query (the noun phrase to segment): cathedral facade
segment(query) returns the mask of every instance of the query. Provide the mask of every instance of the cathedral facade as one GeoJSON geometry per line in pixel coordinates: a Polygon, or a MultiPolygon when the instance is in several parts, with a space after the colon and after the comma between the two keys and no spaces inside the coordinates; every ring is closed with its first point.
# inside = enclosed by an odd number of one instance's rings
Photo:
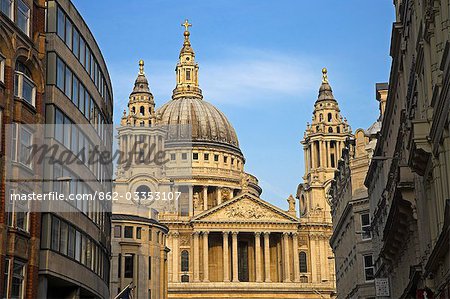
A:
{"type": "MultiPolygon", "coordinates": [[[[157,109],[144,72],[144,62],[140,61],[140,70],[118,131],[119,149],[123,152],[145,153],[145,144],[152,144],[152,148],[165,151],[165,163],[141,164],[139,157],[118,164],[115,189],[118,194],[159,192],[180,195],[174,206],[158,208],[157,225],[166,248],[167,256],[168,298],[332,298],[335,294],[334,262],[329,244],[332,228],[329,204],[327,194],[345,140],[351,133],[350,128],[341,115],[327,78],[327,71],[323,69],[323,81],[315,104],[312,123],[308,125],[302,142],[305,153],[305,170],[304,183],[297,188],[300,211],[296,211],[296,200],[292,195],[288,197],[289,209],[285,211],[260,198],[262,191],[256,177],[246,172],[244,168],[245,160],[234,128],[223,113],[204,99],[199,84],[199,69],[190,40],[189,24],[186,20],[183,44],[176,67],[176,84],[171,100],[157,109]],[[183,127],[189,128],[187,133],[183,127]]],[[[112,210],[114,214],[137,214],[141,217],[155,218],[154,206],[141,199],[126,200],[119,198],[112,210]]],[[[131,277],[137,289],[141,280],[131,277]]],[[[139,267],[149,267],[144,257],[139,267]]]]}

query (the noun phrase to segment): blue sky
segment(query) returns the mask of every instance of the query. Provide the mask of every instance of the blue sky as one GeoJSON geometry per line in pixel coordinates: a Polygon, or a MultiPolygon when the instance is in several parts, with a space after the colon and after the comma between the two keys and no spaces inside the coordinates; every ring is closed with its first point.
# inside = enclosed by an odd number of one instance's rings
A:
{"type": "Polygon", "coordinates": [[[294,194],[304,172],[303,153],[300,143],[307,121],[311,120],[313,107],[321,81],[321,68],[327,66],[329,80],[342,111],[354,130],[368,127],[378,117],[378,107],[375,97],[375,82],[388,82],[390,63],[389,48],[392,23],[394,19],[394,8],[391,0],[364,1],[358,0],[337,1],[333,0],[311,1],[301,0],[148,0],[129,0],[125,2],[117,0],[72,0],[85,19],[99,44],[107,63],[114,88],[115,119],[117,123],[126,104],[138,70],[138,59],[144,59],[146,73],[158,107],[167,102],[175,85],[175,68],[183,38],[181,24],[187,17],[192,24],[191,40],[200,68],[199,82],[206,100],[214,104],[227,115],[237,132],[246,160],[246,170],[257,176],[263,189],[262,198],[283,208],[287,208],[286,200],[290,193],[294,194]]]}

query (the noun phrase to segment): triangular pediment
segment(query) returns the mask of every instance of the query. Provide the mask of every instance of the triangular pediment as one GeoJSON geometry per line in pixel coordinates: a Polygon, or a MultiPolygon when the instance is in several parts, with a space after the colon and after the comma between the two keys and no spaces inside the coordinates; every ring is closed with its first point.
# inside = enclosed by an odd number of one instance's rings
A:
{"type": "Polygon", "coordinates": [[[192,220],[192,222],[264,222],[271,223],[275,222],[280,223],[297,223],[300,221],[294,216],[289,214],[275,206],[274,206],[263,200],[249,193],[245,193],[223,203],[215,207],[196,216],[192,220]]]}

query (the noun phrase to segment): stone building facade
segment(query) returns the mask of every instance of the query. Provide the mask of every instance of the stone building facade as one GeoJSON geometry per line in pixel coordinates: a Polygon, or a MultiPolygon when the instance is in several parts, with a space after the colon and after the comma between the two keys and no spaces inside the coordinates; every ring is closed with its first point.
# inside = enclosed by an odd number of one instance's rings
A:
{"type": "MultiPolygon", "coordinates": [[[[134,160],[129,164],[123,162],[118,164],[115,188],[120,193],[179,192],[180,196],[175,206],[159,209],[159,225],[168,226],[167,247],[171,250],[168,254],[168,298],[331,298],[334,293],[334,262],[327,258],[333,254],[328,243],[332,228],[329,205],[325,196],[325,182],[331,180],[338,158],[338,148],[350,133],[350,129],[339,113],[339,107],[333,97],[327,81],[322,84],[315,114],[314,129],[309,128],[304,147],[324,138],[330,143],[320,143],[329,150],[329,159],[324,153],[323,167],[313,164],[307,170],[311,179],[305,191],[308,197],[308,205],[304,208],[303,219],[298,217],[295,197],[288,197],[289,209],[284,211],[259,198],[262,192],[256,177],[244,171],[245,158],[240,149],[236,132],[224,114],[204,99],[199,84],[199,69],[190,40],[189,23],[185,22],[184,40],[176,70],[176,86],[171,100],[157,109],[143,70],[143,62],[126,110],[118,129],[119,147],[123,152],[145,153],[145,147],[136,144],[150,144],[166,153],[167,161],[162,165],[153,164],[144,166],[134,160]],[[331,120],[320,119],[319,112],[332,114],[331,120]],[[322,128],[320,132],[313,131],[316,126],[322,128]],[[188,132],[181,129],[185,125],[189,127],[188,132]],[[188,170],[181,176],[180,170],[188,170]],[[320,186],[316,176],[320,176],[320,186]]],[[[131,201],[137,211],[146,208],[149,219],[153,205],[140,198],[131,201]]]]}
{"type": "Polygon", "coordinates": [[[91,148],[100,143],[103,149],[112,151],[112,134],[107,125],[112,123],[112,89],[107,69],[98,45],[88,27],[70,0],[41,1],[13,0],[1,2],[0,23],[0,153],[1,158],[0,223],[0,265],[0,293],[3,298],[109,298],[110,215],[107,207],[96,201],[86,203],[66,201],[61,203],[65,211],[43,209],[43,205],[35,201],[23,203],[7,200],[14,194],[25,194],[51,192],[86,194],[96,191],[111,191],[112,166],[104,165],[50,166],[47,160],[29,159],[31,151],[30,145],[42,145],[47,142],[58,145],[58,153],[68,150],[75,154],[81,148],[91,148]],[[75,124],[83,128],[77,130],[75,124]],[[54,124],[54,130],[48,130],[54,124]]]}
{"type": "Polygon", "coordinates": [[[372,159],[365,183],[369,192],[375,268],[375,278],[388,278],[391,298],[450,298],[450,270],[449,238],[450,230],[450,161],[449,108],[448,87],[450,83],[449,52],[449,1],[409,1],[394,1],[396,18],[392,31],[391,50],[392,61],[387,102],[379,139],[373,155],[379,159],[372,159]]]}
{"type": "Polygon", "coordinates": [[[7,184],[5,180],[20,177],[25,180],[31,180],[34,176],[34,172],[39,170],[39,165],[35,163],[28,164],[22,157],[20,147],[21,141],[29,141],[33,132],[22,127],[17,129],[16,124],[28,125],[44,122],[45,101],[44,99],[46,72],[45,33],[45,1],[18,0],[2,2],[0,14],[0,173],[0,282],[0,297],[5,298],[36,298],[38,289],[39,248],[40,238],[40,215],[36,213],[27,213],[25,207],[17,205],[8,207],[5,198],[11,193],[11,189],[24,192],[37,189],[37,184],[30,182],[23,184],[7,184]],[[5,211],[18,211],[25,211],[12,214],[5,211]],[[8,160],[11,167],[7,170],[6,164],[8,160]]]}
{"type": "Polygon", "coordinates": [[[333,234],[330,241],[334,254],[336,269],[336,282],[338,298],[375,298],[373,257],[372,252],[372,235],[370,229],[370,209],[368,193],[364,182],[377,139],[377,135],[380,129],[387,95],[387,84],[376,84],[376,94],[380,109],[380,118],[366,130],[358,129],[352,137],[346,140],[345,145],[342,151],[342,156],[338,163],[338,168],[335,173],[330,192],[332,203],[333,234]]]}

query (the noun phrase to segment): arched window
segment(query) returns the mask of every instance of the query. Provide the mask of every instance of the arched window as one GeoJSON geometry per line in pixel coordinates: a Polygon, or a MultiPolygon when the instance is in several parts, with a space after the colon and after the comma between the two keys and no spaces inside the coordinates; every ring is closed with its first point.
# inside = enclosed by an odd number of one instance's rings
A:
{"type": "Polygon", "coordinates": [[[323,121],[323,115],[322,112],[319,116],[319,121],[323,121]]]}
{"type": "Polygon", "coordinates": [[[328,130],[329,133],[333,133],[333,128],[331,127],[329,127],[328,130]]]}
{"type": "Polygon", "coordinates": [[[140,115],[143,116],[145,115],[145,110],[144,106],[141,106],[140,109],[140,115]]]}
{"type": "Polygon", "coordinates": [[[181,277],[181,281],[182,283],[189,282],[189,275],[185,274],[184,273],[181,277]]]}
{"type": "Polygon", "coordinates": [[[337,133],[340,133],[340,127],[338,125],[337,129],[337,133]]]}
{"type": "Polygon", "coordinates": [[[302,252],[299,253],[299,260],[300,272],[302,273],[306,273],[307,271],[307,257],[306,253],[302,251],[302,252]]]}
{"type": "Polygon", "coordinates": [[[331,122],[332,120],[332,113],[328,113],[328,122],[331,122]]]}
{"type": "Polygon", "coordinates": [[[187,250],[183,250],[181,254],[181,271],[184,272],[188,272],[189,270],[189,252],[187,250]]]}
{"type": "Polygon", "coordinates": [[[132,106],[131,110],[132,114],[135,114],[135,110],[136,111],[134,106],[133,108],[132,106]]]}
{"type": "Polygon", "coordinates": [[[303,275],[303,276],[300,277],[300,282],[303,283],[308,283],[308,277],[303,275]]]}

